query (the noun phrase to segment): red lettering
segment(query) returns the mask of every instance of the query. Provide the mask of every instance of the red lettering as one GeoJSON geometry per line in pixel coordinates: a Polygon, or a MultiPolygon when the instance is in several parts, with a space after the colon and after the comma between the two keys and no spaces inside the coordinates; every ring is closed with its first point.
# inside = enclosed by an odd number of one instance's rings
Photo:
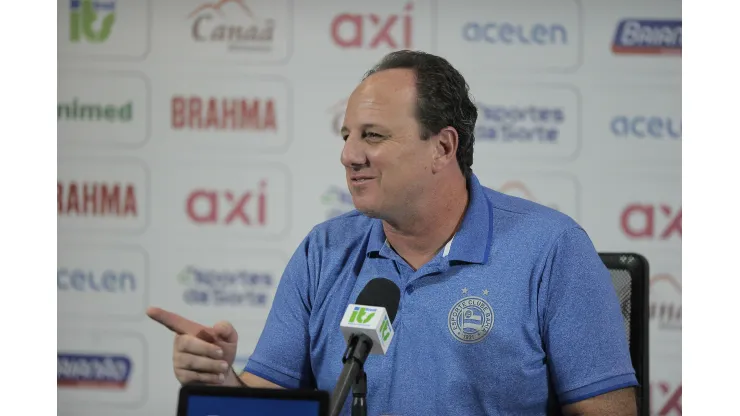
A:
{"type": "Polygon", "coordinates": [[[679,385],[672,393],[669,384],[665,382],[659,382],[657,383],[651,383],[650,386],[651,393],[650,410],[651,415],[655,414],[655,404],[658,403],[658,395],[656,391],[656,384],[658,389],[662,396],[666,396],[670,393],[669,397],[659,409],[661,409],[657,413],[658,416],[664,416],[677,414],[678,415],[682,415],[682,406],[681,402],[682,394],[682,385],[679,385]]]}
{"type": "Polygon", "coordinates": [[[183,97],[177,96],[172,97],[172,129],[180,129],[184,127],[185,123],[185,101],[183,97]]]}
{"type": "MultiPolygon", "coordinates": [[[[219,124],[218,104],[217,99],[211,98],[208,102],[206,113],[205,122],[205,128],[219,128],[220,122],[219,124]]],[[[226,101],[225,99],[222,101],[226,101]]]]}
{"type": "Polygon", "coordinates": [[[246,205],[251,197],[251,192],[248,192],[242,195],[238,201],[234,205],[234,196],[232,192],[227,191],[224,195],[229,202],[234,206],[226,217],[224,221],[227,225],[233,222],[236,218],[240,218],[245,225],[250,225],[250,221],[248,216],[244,210],[246,205]]]}
{"type": "Polygon", "coordinates": [[[266,205],[266,188],[267,184],[265,180],[260,183],[260,189],[258,199],[258,223],[263,225],[266,224],[266,212],[267,214],[266,205]]]}
{"type": "Polygon", "coordinates": [[[235,130],[237,125],[236,120],[236,104],[235,100],[228,100],[224,99],[223,104],[222,113],[223,115],[220,126],[221,129],[228,129],[235,130]]]}
{"type": "Polygon", "coordinates": [[[652,205],[638,205],[634,204],[627,207],[623,212],[621,218],[621,224],[622,228],[627,235],[633,238],[649,237],[653,237],[654,210],[652,205]],[[630,220],[636,215],[643,217],[644,223],[642,229],[636,229],[631,227],[630,220]]]}
{"type": "Polygon", "coordinates": [[[249,128],[260,129],[259,122],[259,100],[252,100],[252,106],[250,107],[248,100],[241,100],[241,118],[239,126],[240,129],[245,129],[249,128]]]}
{"type": "Polygon", "coordinates": [[[191,97],[189,101],[189,106],[188,127],[192,129],[195,128],[201,129],[201,111],[202,103],[200,97],[191,97]]]}
{"type": "Polygon", "coordinates": [[[218,196],[215,191],[197,190],[190,194],[187,200],[186,207],[188,215],[191,219],[197,223],[216,223],[218,218],[218,196]],[[209,209],[205,215],[199,215],[196,211],[195,206],[196,202],[201,199],[204,199],[209,209]]]}
{"type": "MultiPolygon", "coordinates": [[[[682,235],[682,210],[680,207],[677,215],[672,219],[668,226],[661,234],[661,239],[668,239],[673,233],[677,233],[680,238],[682,235]]],[[[670,217],[670,208],[666,206],[663,206],[665,215],[670,217]]]]}
{"type": "Polygon", "coordinates": [[[128,215],[130,214],[134,216],[138,216],[137,208],[137,204],[135,192],[133,185],[129,184],[126,188],[126,193],[123,210],[124,215],[128,215]]]}
{"type": "Polygon", "coordinates": [[[134,184],[127,184],[123,204],[121,200],[121,184],[85,183],[80,184],[73,182],[68,183],[68,190],[65,196],[65,187],[62,182],[58,182],[58,214],[67,214],[103,216],[112,214],[118,216],[136,216],[138,211],[134,184]]]}
{"type": "Polygon", "coordinates": [[[71,183],[67,198],[67,210],[66,208],[67,213],[74,212],[79,215],[79,203],[78,198],[77,183],[71,183]]]}
{"type": "MultiPolygon", "coordinates": [[[[400,15],[391,15],[384,19],[380,16],[373,14],[365,16],[358,14],[351,14],[345,13],[337,16],[333,19],[331,26],[331,34],[334,41],[337,45],[343,48],[359,48],[365,46],[375,49],[382,44],[384,44],[393,49],[398,48],[398,42],[394,38],[391,32],[399,19],[400,15]],[[371,37],[368,45],[364,45],[364,17],[369,19],[375,28],[377,28],[375,34],[371,37]],[[340,31],[343,25],[350,25],[352,28],[352,33],[347,37],[342,37],[340,31]]],[[[412,17],[410,14],[413,10],[413,3],[407,3],[404,9],[405,14],[402,18],[402,26],[403,46],[410,49],[412,45],[412,17]]]]}
{"type": "Polygon", "coordinates": [[[265,115],[264,120],[261,129],[270,129],[274,131],[277,130],[277,126],[275,114],[274,102],[271,98],[266,102],[265,115]]]}
{"type": "MultiPolygon", "coordinates": [[[[621,226],[626,235],[632,238],[653,238],[655,235],[655,214],[656,210],[654,205],[647,205],[631,204],[622,212],[621,219],[621,226]],[[634,222],[642,220],[637,226],[634,222]]],[[[680,207],[675,217],[672,217],[672,209],[669,205],[661,204],[658,211],[670,221],[660,234],[659,238],[665,240],[676,234],[681,238],[681,232],[682,216],[680,207]]]]}
{"type": "Polygon", "coordinates": [[[333,40],[340,46],[345,48],[354,47],[358,48],[362,46],[363,32],[363,19],[362,15],[353,15],[345,13],[338,16],[332,21],[332,26],[331,28],[333,40]],[[339,34],[340,26],[345,23],[348,23],[354,26],[354,36],[350,39],[343,39],[339,34]]]}

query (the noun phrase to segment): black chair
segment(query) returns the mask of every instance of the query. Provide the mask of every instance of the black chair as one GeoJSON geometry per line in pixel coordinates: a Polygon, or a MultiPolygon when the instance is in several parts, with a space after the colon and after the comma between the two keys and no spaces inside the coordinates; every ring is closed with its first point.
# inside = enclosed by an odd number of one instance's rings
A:
{"type": "Polygon", "coordinates": [[[645,416],[649,415],[649,345],[648,341],[649,315],[649,264],[645,257],[635,253],[599,253],[600,258],[610,272],[614,286],[620,302],[633,366],[635,370],[637,380],[640,385],[636,390],[639,414],[645,416]]]}

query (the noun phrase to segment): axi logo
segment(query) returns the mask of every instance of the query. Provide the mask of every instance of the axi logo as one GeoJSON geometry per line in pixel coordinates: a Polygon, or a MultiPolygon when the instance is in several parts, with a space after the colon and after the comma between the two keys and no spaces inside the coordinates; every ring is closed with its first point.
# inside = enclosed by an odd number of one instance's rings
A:
{"type": "Polygon", "coordinates": [[[105,41],[109,38],[115,19],[115,0],[70,0],[70,41],[76,43],[80,42],[83,37],[89,42],[94,43],[100,43],[105,41]]]}
{"type": "Polygon", "coordinates": [[[271,98],[264,99],[258,98],[251,99],[243,98],[225,98],[175,95],[171,99],[171,125],[174,130],[226,130],[239,131],[254,130],[258,131],[277,130],[277,125],[275,105],[275,100],[271,98]]]}
{"type": "Polygon", "coordinates": [[[682,415],[682,383],[675,385],[666,381],[650,382],[650,414],[658,416],[682,415]]]}
{"type": "Polygon", "coordinates": [[[681,330],[682,326],[682,306],[681,302],[682,286],[680,282],[673,276],[669,274],[660,274],[653,276],[650,280],[650,300],[649,311],[650,321],[656,322],[659,329],[674,330],[681,330]]]}
{"type": "Polygon", "coordinates": [[[332,186],[321,195],[321,200],[322,204],[327,206],[327,220],[353,210],[354,206],[351,194],[345,189],[336,186],[332,186]]]}
{"type": "Polygon", "coordinates": [[[130,358],[124,355],[116,354],[88,354],[58,353],[58,387],[70,388],[85,388],[125,389],[131,375],[132,363],[130,358]]]}
{"type": "MultiPolygon", "coordinates": [[[[499,192],[529,200],[536,203],[540,203],[529,188],[522,182],[517,180],[510,180],[501,185],[498,190],[499,192]]],[[[557,204],[547,204],[547,206],[556,210],[560,210],[557,204]]]]}
{"type": "Polygon", "coordinates": [[[566,118],[564,108],[558,107],[541,107],[533,105],[522,106],[514,105],[507,106],[495,105],[491,106],[477,103],[478,108],[481,115],[475,129],[476,138],[487,141],[503,143],[526,143],[530,142],[547,143],[558,143],[560,136],[560,130],[566,118]]]}
{"type": "Polygon", "coordinates": [[[239,306],[265,307],[268,303],[269,293],[273,287],[276,279],[271,273],[259,272],[247,270],[222,270],[210,269],[193,266],[188,266],[177,275],[179,283],[187,287],[183,294],[183,301],[190,305],[239,306]]]}
{"type": "Polygon", "coordinates": [[[381,47],[408,49],[412,48],[412,19],[413,3],[409,2],[405,6],[401,15],[381,16],[373,13],[367,14],[356,14],[344,13],[336,16],[331,23],[331,36],[335,44],[343,48],[366,48],[375,49],[381,47]],[[393,30],[399,27],[401,30],[393,30]]]}
{"type": "Polygon", "coordinates": [[[362,324],[366,324],[375,316],[376,308],[363,307],[359,306],[355,306],[349,320],[349,323],[362,324]]]}
{"type": "Polygon", "coordinates": [[[217,0],[216,2],[203,4],[191,12],[188,18],[192,20],[192,39],[202,44],[208,42],[224,44],[229,51],[272,51],[275,29],[275,20],[271,18],[262,20],[258,18],[251,8],[242,0],[217,0]]]}
{"type": "Polygon", "coordinates": [[[196,189],[189,194],[186,200],[186,213],[190,220],[199,224],[221,224],[228,225],[234,222],[253,227],[265,226],[267,222],[267,180],[262,180],[259,185],[259,189],[255,191],[248,191],[238,194],[229,190],[196,189]]]}
{"type": "Polygon", "coordinates": [[[134,184],[128,183],[80,182],[72,181],[68,182],[58,181],[58,215],[75,216],[120,217],[138,217],[137,199],[134,184]]]}
{"type": "Polygon", "coordinates": [[[680,239],[682,232],[682,212],[681,207],[675,210],[672,206],[665,204],[656,205],[650,204],[641,204],[635,203],[629,205],[623,209],[620,219],[621,228],[624,234],[632,239],[653,239],[668,240],[675,237],[680,239]]]}
{"type": "Polygon", "coordinates": [[[681,55],[682,51],[682,20],[656,20],[634,19],[626,19],[619,22],[612,43],[612,53],[620,55],[662,55],[666,54],[681,55]]]}

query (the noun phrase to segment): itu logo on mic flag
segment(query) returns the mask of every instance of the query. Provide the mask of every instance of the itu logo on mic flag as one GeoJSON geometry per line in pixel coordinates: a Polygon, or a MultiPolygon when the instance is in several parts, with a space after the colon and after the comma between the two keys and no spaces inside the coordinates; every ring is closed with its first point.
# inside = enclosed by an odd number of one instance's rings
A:
{"type": "MultiPolygon", "coordinates": [[[[494,314],[491,305],[483,298],[476,296],[468,296],[457,302],[451,309],[448,315],[448,328],[455,339],[463,343],[475,343],[480,341],[490,333],[494,322],[494,314]]],[[[468,292],[467,288],[462,290],[464,295],[468,292]]],[[[488,294],[488,290],[484,290],[483,295],[488,294]]]]}

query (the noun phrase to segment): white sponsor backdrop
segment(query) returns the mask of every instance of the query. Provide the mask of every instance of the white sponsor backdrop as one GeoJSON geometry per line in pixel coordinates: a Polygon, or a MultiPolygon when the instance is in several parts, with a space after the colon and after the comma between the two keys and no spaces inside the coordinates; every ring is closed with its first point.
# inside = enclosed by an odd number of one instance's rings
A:
{"type": "Polygon", "coordinates": [[[283,268],[297,245],[314,224],[352,208],[339,159],[342,143],[338,135],[346,98],[368,68],[393,48],[421,49],[447,57],[466,77],[480,110],[473,170],[485,185],[564,211],[585,226],[600,251],[636,251],[651,261],[651,385],[653,414],[681,414],[681,55],[636,43],[676,38],[666,25],[680,28],[680,1],[395,1],[157,0],[97,1],[75,0],[58,2],[58,157],[58,348],[65,365],[59,369],[59,414],[106,415],[174,414],[178,386],[171,369],[172,334],[144,317],[145,306],[159,305],[209,325],[226,318],[238,327],[241,339],[238,365],[242,366],[257,341],[283,268]],[[119,372],[100,356],[130,361],[130,372],[119,372]],[[633,22],[619,37],[616,30],[626,18],[642,23],[639,31],[633,22]],[[94,378],[96,366],[109,378],[94,378]],[[98,385],[67,381],[93,379],[98,385]]]}

